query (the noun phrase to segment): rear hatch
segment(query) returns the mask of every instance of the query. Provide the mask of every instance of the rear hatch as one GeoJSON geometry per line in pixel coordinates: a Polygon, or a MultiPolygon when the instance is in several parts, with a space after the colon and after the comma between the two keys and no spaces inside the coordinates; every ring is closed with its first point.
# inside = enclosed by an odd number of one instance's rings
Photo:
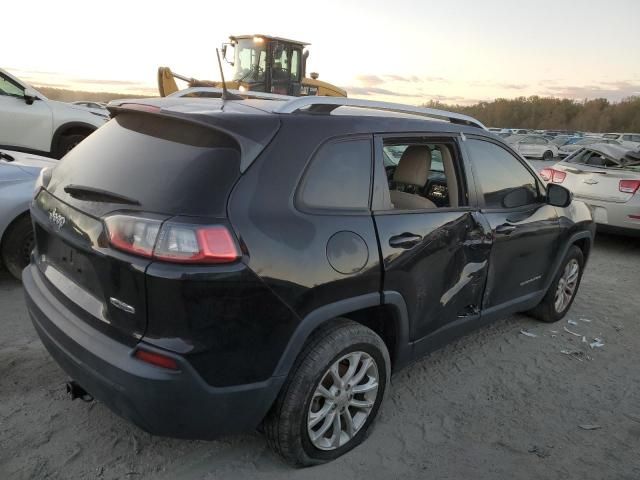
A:
{"type": "MultiPolygon", "coordinates": [[[[112,246],[105,220],[109,218],[143,218],[152,227],[176,216],[219,219],[226,217],[226,203],[231,190],[240,175],[241,148],[232,136],[208,126],[162,115],[123,111],[70,152],[53,171],[50,180],[36,196],[32,209],[36,239],[36,263],[55,295],[83,321],[127,344],[135,344],[147,328],[147,314],[145,271],[152,260],[112,246]]],[[[149,235],[149,231],[137,230],[132,235],[142,244],[149,235]]]]}

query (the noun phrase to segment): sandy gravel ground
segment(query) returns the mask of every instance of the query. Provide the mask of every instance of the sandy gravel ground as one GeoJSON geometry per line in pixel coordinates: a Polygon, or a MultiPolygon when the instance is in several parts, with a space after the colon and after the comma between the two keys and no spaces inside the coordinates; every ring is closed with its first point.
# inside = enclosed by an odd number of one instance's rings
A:
{"type": "Polygon", "coordinates": [[[640,278],[640,240],[600,235],[578,297],[567,318],[577,323],[542,325],[521,314],[507,318],[455,342],[397,374],[374,431],[364,445],[332,464],[304,470],[292,470],[271,453],[260,434],[249,434],[208,442],[191,442],[152,437],[119,418],[99,403],[69,402],[64,394],[65,375],[46,353],[27,317],[19,285],[0,272],[0,479],[88,478],[109,479],[349,479],[429,478],[434,479],[640,479],[640,278]],[[564,331],[564,327],[585,336],[588,342],[601,337],[605,347],[592,349],[578,337],[564,331]],[[522,334],[521,330],[538,335],[533,338],[522,334]],[[579,352],[567,356],[562,350],[579,352]]]}

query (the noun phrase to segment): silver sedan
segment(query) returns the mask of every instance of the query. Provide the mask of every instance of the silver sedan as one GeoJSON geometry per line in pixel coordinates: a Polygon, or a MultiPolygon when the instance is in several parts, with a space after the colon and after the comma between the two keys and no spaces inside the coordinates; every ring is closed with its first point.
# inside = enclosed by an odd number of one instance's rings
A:
{"type": "Polygon", "coordinates": [[[529,158],[538,158],[546,161],[551,160],[558,155],[558,147],[547,139],[541,136],[535,135],[513,135],[505,138],[505,141],[510,144],[513,149],[517,151],[523,156],[529,158]]]}
{"type": "Polygon", "coordinates": [[[0,150],[0,259],[5,268],[15,277],[20,279],[22,270],[29,262],[29,256],[34,244],[32,227],[29,212],[29,205],[33,195],[35,183],[40,173],[43,168],[55,166],[57,161],[40,156],[4,150],[0,150]]]}

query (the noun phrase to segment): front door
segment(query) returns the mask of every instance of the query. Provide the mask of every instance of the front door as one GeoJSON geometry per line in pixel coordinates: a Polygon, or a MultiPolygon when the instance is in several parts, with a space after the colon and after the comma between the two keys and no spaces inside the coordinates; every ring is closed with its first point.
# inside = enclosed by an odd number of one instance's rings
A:
{"type": "Polygon", "coordinates": [[[49,153],[51,147],[52,129],[52,113],[46,102],[36,98],[30,106],[25,100],[23,87],[0,72],[0,145],[36,150],[49,153]]]}
{"type": "Polygon", "coordinates": [[[498,308],[510,302],[517,303],[537,294],[542,290],[551,273],[551,266],[554,261],[559,239],[559,224],[556,208],[545,203],[544,187],[526,164],[500,144],[485,138],[468,138],[464,145],[474,169],[474,174],[479,193],[479,200],[482,213],[489,223],[493,237],[487,283],[483,304],[484,309],[498,308]]]}
{"type": "Polygon", "coordinates": [[[374,191],[374,217],[380,244],[384,272],[383,291],[400,293],[407,304],[411,341],[417,341],[461,319],[478,317],[486,276],[490,243],[477,218],[473,195],[469,195],[465,175],[456,139],[452,137],[383,137],[376,140],[376,179],[374,191]]]}

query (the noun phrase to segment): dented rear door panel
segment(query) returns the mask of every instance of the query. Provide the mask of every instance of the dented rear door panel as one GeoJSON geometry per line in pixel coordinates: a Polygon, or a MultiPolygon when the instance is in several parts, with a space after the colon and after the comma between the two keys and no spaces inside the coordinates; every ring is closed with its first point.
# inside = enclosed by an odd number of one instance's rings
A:
{"type": "Polygon", "coordinates": [[[438,211],[392,214],[376,214],[375,219],[379,237],[384,268],[384,291],[398,291],[405,299],[411,326],[411,340],[418,340],[461,318],[475,316],[480,308],[487,272],[490,242],[474,211],[438,211]],[[421,237],[421,241],[411,248],[393,247],[390,240],[407,232],[421,237]]]}

